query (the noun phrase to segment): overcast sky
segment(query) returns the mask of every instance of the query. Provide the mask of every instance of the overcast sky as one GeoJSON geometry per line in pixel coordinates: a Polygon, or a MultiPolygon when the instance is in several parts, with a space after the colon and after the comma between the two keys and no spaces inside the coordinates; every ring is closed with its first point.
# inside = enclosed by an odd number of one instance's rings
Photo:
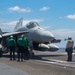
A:
{"type": "Polygon", "coordinates": [[[51,31],[53,33],[55,37],[60,39],[62,40],[61,43],[57,44],[59,47],[65,47],[66,43],[64,40],[64,38],[68,38],[68,36],[71,36],[75,42],[75,0],[1,0],[0,3],[0,27],[2,30],[3,31],[13,31],[14,28],[17,22],[20,18],[23,18],[24,22],[23,20],[23,25],[24,25],[29,22],[31,21],[35,21],[39,23],[39,25],[47,30],[51,31]]]}

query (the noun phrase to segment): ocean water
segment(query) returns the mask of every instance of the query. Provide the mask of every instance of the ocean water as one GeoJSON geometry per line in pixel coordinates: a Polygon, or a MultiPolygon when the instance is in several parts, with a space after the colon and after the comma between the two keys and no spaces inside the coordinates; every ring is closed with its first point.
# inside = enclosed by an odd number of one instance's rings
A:
{"type": "MultiPolygon", "coordinates": [[[[59,50],[65,50],[65,48],[59,48],[59,50]]],[[[74,51],[75,49],[75,48],[73,49],[74,51]]]]}
{"type": "Polygon", "coordinates": [[[59,50],[65,50],[65,48],[59,48],[59,50]]]}

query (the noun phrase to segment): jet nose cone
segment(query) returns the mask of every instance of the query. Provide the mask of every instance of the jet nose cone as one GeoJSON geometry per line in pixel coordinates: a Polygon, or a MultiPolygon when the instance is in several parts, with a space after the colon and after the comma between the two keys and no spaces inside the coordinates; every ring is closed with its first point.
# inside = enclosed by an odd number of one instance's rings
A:
{"type": "Polygon", "coordinates": [[[54,36],[51,32],[47,31],[42,31],[41,33],[40,31],[41,40],[43,40],[47,42],[52,41],[54,38],[54,36]]]}
{"type": "Polygon", "coordinates": [[[50,40],[50,41],[54,39],[54,36],[51,32],[47,31],[45,33],[46,38],[50,40]]]}

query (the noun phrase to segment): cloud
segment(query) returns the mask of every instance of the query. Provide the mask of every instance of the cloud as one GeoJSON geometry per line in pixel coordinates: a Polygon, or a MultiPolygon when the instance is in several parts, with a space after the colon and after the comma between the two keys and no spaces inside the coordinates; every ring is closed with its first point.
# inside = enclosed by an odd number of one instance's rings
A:
{"type": "Polygon", "coordinates": [[[56,30],[50,31],[55,35],[56,35],[60,37],[66,37],[71,36],[75,38],[75,30],[69,29],[58,29],[60,30],[56,30]]]}
{"type": "Polygon", "coordinates": [[[69,37],[70,35],[75,42],[75,30],[69,29],[59,29],[57,30],[52,30],[51,32],[54,34],[55,38],[60,39],[61,39],[61,42],[59,43],[54,43],[61,48],[62,47],[63,48],[67,47],[66,46],[67,41],[64,41],[64,39],[69,37]]]}
{"type": "Polygon", "coordinates": [[[42,11],[46,11],[50,9],[49,7],[43,7],[39,10],[42,11]]]}
{"type": "MultiPolygon", "coordinates": [[[[19,21],[13,21],[9,22],[6,22],[2,23],[4,22],[0,23],[0,28],[4,31],[13,31],[15,26],[17,25],[15,24],[19,21]]],[[[23,26],[27,24],[27,23],[31,21],[35,21],[39,23],[40,22],[45,21],[42,19],[33,19],[31,20],[23,20],[23,26]]]]}
{"type": "Polygon", "coordinates": [[[15,25],[17,21],[10,21],[12,22],[2,23],[2,25],[15,25]]]}
{"type": "Polygon", "coordinates": [[[6,22],[2,23],[4,22],[0,23],[0,28],[4,31],[8,31],[6,32],[13,31],[14,28],[17,22],[18,21],[12,21],[10,22],[6,22]]]}
{"type": "Polygon", "coordinates": [[[47,26],[43,28],[48,29],[52,27],[50,26],[47,26]]]}
{"type": "Polygon", "coordinates": [[[40,22],[45,21],[42,19],[34,19],[30,20],[23,20],[23,25],[25,25],[29,22],[34,21],[39,23],[40,22]]]}
{"type": "Polygon", "coordinates": [[[50,26],[43,26],[43,28],[47,30],[48,28],[48,30],[52,27],[50,26]]]}
{"type": "Polygon", "coordinates": [[[20,8],[19,6],[16,6],[8,8],[8,10],[13,11],[26,13],[29,12],[31,12],[31,9],[27,8],[20,8]]]}
{"type": "Polygon", "coordinates": [[[71,14],[64,17],[71,19],[75,19],[75,14],[71,14]]]}

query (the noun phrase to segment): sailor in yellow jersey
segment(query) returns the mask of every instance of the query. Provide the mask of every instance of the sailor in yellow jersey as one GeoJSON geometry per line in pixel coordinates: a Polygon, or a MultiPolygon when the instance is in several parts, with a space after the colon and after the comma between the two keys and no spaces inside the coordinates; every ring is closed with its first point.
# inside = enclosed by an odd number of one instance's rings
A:
{"type": "Polygon", "coordinates": [[[66,46],[66,51],[68,55],[68,57],[67,61],[72,61],[72,56],[73,50],[74,42],[71,37],[68,37],[68,40],[66,46]]]}

